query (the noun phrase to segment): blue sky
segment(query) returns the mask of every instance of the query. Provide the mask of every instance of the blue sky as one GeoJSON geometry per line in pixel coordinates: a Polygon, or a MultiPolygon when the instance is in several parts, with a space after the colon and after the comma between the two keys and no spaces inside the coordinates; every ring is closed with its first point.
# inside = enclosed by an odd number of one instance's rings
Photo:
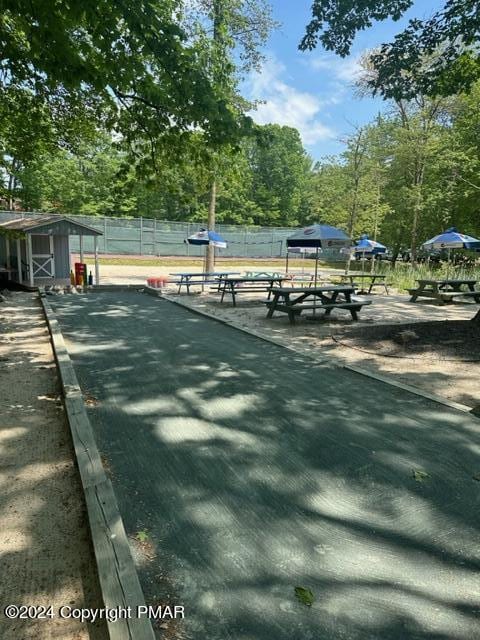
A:
{"type": "Polygon", "coordinates": [[[343,59],[320,48],[311,52],[299,52],[298,46],[310,17],[311,0],[271,0],[274,18],[281,23],[280,28],[272,34],[265,50],[266,59],[260,73],[254,73],[245,82],[244,91],[247,98],[265,101],[251,115],[259,124],[275,123],[293,126],[299,129],[306,149],[314,159],[341,152],[343,148],[341,140],[356,127],[372,120],[378,112],[387,108],[386,103],[380,99],[367,98],[357,99],[353,85],[358,68],[358,60],[363,52],[391,39],[411,17],[427,17],[445,4],[439,0],[417,0],[402,20],[396,23],[389,21],[375,24],[372,28],[359,34],[356,39],[350,57],[343,59]]]}

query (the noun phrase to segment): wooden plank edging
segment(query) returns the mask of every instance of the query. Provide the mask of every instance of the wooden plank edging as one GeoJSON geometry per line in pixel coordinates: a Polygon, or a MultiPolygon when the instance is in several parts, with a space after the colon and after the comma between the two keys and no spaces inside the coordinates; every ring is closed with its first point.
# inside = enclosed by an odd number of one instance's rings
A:
{"type": "Polygon", "coordinates": [[[113,622],[107,621],[110,640],[154,640],[155,636],[151,622],[147,617],[138,618],[136,615],[137,607],[146,605],[136,569],[131,554],[129,544],[112,485],[104,470],[94,436],[90,421],[87,414],[81,390],[57,320],[51,307],[47,300],[40,298],[49,330],[54,353],[62,386],[65,407],[69,423],[84,495],[104,606],[109,609],[125,609],[131,613],[125,618],[121,618],[113,622]]]}

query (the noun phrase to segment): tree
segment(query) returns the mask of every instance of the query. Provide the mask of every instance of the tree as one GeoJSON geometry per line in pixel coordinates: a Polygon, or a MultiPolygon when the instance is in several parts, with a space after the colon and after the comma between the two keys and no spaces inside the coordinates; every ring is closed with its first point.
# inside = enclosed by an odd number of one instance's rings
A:
{"type": "MultiPolygon", "coordinates": [[[[408,26],[390,43],[383,44],[373,57],[373,63],[377,73],[370,81],[371,89],[387,98],[410,99],[420,93],[424,95],[452,95],[468,89],[480,76],[479,39],[480,17],[477,0],[447,0],[444,8],[425,20],[416,19],[410,20],[408,26]]],[[[305,35],[300,44],[300,50],[312,50],[320,43],[327,49],[344,57],[349,55],[354,38],[358,32],[370,27],[374,21],[381,21],[390,18],[396,21],[414,4],[412,0],[314,0],[312,8],[312,20],[307,26],[305,35]]]]}
{"type": "Polygon", "coordinates": [[[303,147],[299,132],[294,128],[272,124],[256,128],[256,137],[245,142],[247,157],[252,175],[251,192],[250,199],[255,202],[262,213],[255,221],[257,224],[294,226],[300,224],[300,214],[312,162],[303,147]]]}
{"type": "MultiPolygon", "coordinates": [[[[205,60],[212,84],[226,97],[226,104],[233,108],[245,108],[247,103],[238,95],[237,86],[240,75],[257,66],[262,58],[260,51],[275,24],[271,17],[271,8],[264,0],[199,0],[187,4],[186,19],[193,37],[203,44],[207,53],[205,60]],[[235,54],[237,59],[234,63],[235,54]]],[[[215,226],[219,170],[225,162],[223,155],[229,156],[234,150],[228,143],[210,154],[211,180],[207,222],[208,229],[213,230],[215,226]]],[[[206,257],[206,269],[209,273],[214,270],[214,247],[208,245],[206,257]]]]}
{"type": "Polygon", "coordinates": [[[47,109],[60,95],[66,103],[79,101],[86,95],[94,96],[102,102],[102,111],[108,114],[107,127],[120,131],[132,154],[139,157],[147,151],[154,160],[158,146],[177,144],[181,135],[195,127],[204,131],[205,143],[215,145],[227,140],[236,141],[250,125],[250,119],[231,109],[220,86],[212,83],[203,65],[199,49],[180,25],[179,2],[172,0],[140,0],[136,2],[97,0],[68,3],[51,0],[3,0],[0,22],[0,98],[13,87],[28,92],[47,109]]]}

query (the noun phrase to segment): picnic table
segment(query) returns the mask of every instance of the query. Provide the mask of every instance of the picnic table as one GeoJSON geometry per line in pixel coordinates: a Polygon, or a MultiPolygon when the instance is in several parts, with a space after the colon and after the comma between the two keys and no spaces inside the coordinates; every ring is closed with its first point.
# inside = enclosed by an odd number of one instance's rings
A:
{"type": "Polygon", "coordinates": [[[323,310],[328,317],[334,309],[349,309],[353,320],[358,320],[358,313],[362,307],[371,303],[371,301],[362,301],[352,300],[352,296],[355,292],[354,286],[340,285],[328,285],[318,287],[290,288],[280,287],[271,289],[273,299],[265,303],[269,309],[266,318],[271,318],[276,311],[286,313],[291,324],[295,324],[296,316],[300,315],[304,310],[323,310]]]}
{"type": "Polygon", "coordinates": [[[291,273],[285,276],[286,280],[290,283],[293,288],[296,283],[306,283],[309,287],[314,285],[314,274],[304,273],[291,273]]]}
{"type": "Polygon", "coordinates": [[[261,277],[265,277],[269,278],[272,277],[279,278],[284,277],[283,273],[277,272],[255,271],[246,271],[244,275],[244,276],[249,278],[252,277],[258,278],[261,277]]]}
{"type": "Polygon", "coordinates": [[[389,294],[388,287],[386,281],[386,274],[377,274],[371,273],[367,274],[366,273],[362,274],[349,274],[341,276],[342,281],[349,281],[352,286],[356,286],[356,281],[361,281],[362,289],[357,293],[363,293],[370,294],[373,288],[379,286],[384,288],[387,295],[389,294]],[[368,291],[363,290],[365,286],[368,286],[368,291]]]}
{"type": "Polygon", "coordinates": [[[190,287],[195,286],[209,284],[217,284],[217,289],[219,291],[220,279],[229,275],[235,275],[239,272],[216,271],[218,272],[205,272],[183,273],[171,273],[168,275],[179,277],[181,279],[175,282],[178,283],[178,293],[182,292],[180,287],[185,286],[189,295],[190,291],[190,287]]]}
{"type": "Polygon", "coordinates": [[[227,275],[220,278],[219,290],[221,293],[221,302],[223,302],[225,294],[228,293],[231,295],[233,306],[236,307],[236,297],[237,293],[256,292],[263,291],[267,292],[270,299],[271,291],[276,289],[275,285],[280,286],[285,278],[285,276],[280,274],[275,275],[263,276],[260,277],[256,276],[246,277],[248,276],[231,277],[231,275],[227,275]]]}
{"type": "Polygon", "coordinates": [[[418,297],[423,297],[435,299],[441,304],[452,302],[455,297],[473,297],[476,303],[480,303],[480,290],[474,289],[478,281],[472,278],[446,279],[417,279],[418,287],[415,289],[407,289],[411,296],[410,301],[415,303],[418,297]]]}

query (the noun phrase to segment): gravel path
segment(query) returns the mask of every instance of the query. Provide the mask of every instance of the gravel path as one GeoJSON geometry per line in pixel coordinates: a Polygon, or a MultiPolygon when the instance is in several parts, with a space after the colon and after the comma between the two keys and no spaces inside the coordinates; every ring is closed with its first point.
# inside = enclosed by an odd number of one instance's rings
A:
{"type": "Polygon", "coordinates": [[[88,626],[73,619],[61,620],[57,610],[64,605],[75,607],[102,607],[80,485],[75,465],[69,430],[59,393],[59,385],[47,328],[38,298],[33,294],[11,293],[0,307],[0,639],[5,640],[104,640],[107,636],[103,623],[88,626]],[[2,611],[7,604],[46,606],[52,605],[55,619],[33,620],[8,620],[2,611]]]}

